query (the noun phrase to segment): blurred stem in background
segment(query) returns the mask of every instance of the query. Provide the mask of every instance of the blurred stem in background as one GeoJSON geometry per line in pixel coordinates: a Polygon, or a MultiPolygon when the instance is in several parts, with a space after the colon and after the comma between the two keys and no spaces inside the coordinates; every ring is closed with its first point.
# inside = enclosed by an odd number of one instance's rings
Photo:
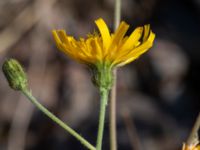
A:
{"type": "MultiPolygon", "coordinates": [[[[110,131],[110,150],[116,150],[117,148],[117,129],[116,125],[117,127],[116,118],[116,94],[117,78],[117,69],[114,69],[113,72],[114,79],[113,86],[111,91],[110,104],[110,127],[109,125],[110,131]]],[[[121,13],[121,0],[115,0],[115,4],[114,17],[114,29],[116,30],[120,23],[121,13]]]]}

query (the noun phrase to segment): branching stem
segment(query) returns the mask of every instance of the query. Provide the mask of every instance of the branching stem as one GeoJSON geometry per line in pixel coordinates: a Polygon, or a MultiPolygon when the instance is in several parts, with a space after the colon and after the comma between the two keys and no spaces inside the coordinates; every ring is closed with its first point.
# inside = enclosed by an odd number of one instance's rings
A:
{"type": "Polygon", "coordinates": [[[81,136],[74,130],[67,125],[61,120],[53,114],[48,110],[40,103],[37,100],[31,93],[29,90],[25,89],[26,90],[22,90],[22,92],[35,106],[47,116],[61,127],[66,131],[72,135],[78,140],[86,147],[90,150],[96,150],[96,148],[92,145],[85,139],[81,136]]]}

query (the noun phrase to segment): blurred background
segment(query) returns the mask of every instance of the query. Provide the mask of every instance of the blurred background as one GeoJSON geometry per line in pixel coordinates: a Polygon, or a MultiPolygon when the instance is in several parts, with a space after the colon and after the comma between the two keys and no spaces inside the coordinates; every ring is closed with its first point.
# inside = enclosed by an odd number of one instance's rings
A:
{"type": "MultiPolygon", "coordinates": [[[[122,0],[122,19],[131,25],[129,33],[137,26],[150,23],[152,29],[156,34],[156,39],[153,48],[136,61],[118,70],[117,101],[117,112],[118,146],[118,150],[181,150],[181,146],[188,136],[200,109],[200,82],[199,78],[200,74],[200,0],[122,0]]],[[[95,145],[98,119],[99,99],[98,91],[91,83],[91,75],[87,67],[79,64],[73,61],[57,50],[51,34],[51,29],[66,29],[67,33],[76,37],[82,36],[85,37],[87,33],[92,33],[96,28],[94,24],[94,20],[100,17],[104,19],[112,30],[113,28],[114,4],[114,0],[0,0],[0,66],[8,58],[12,57],[18,59],[24,66],[28,74],[30,86],[33,94],[43,104],[92,143],[95,145]]],[[[20,93],[10,89],[2,72],[0,72],[0,150],[76,150],[85,149],[77,140],[55,124],[40,112],[20,93]]],[[[103,149],[109,150],[109,143],[108,118],[107,116],[104,136],[103,149]]]]}

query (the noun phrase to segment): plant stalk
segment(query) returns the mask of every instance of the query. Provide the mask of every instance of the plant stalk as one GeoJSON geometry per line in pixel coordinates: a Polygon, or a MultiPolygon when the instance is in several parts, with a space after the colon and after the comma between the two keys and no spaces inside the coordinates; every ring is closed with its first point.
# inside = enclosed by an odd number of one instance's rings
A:
{"type": "Polygon", "coordinates": [[[72,135],[78,140],[86,147],[90,150],[95,150],[97,149],[86,140],[81,136],[74,130],[67,125],[61,120],[53,114],[48,110],[40,103],[37,100],[31,93],[29,90],[25,89],[23,90],[22,91],[22,92],[35,106],[47,116],[61,127],[66,131],[70,133],[72,135]]]}
{"type": "MultiPolygon", "coordinates": [[[[111,91],[110,104],[110,114],[109,112],[110,124],[109,128],[110,132],[110,150],[117,150],[117,130],[116,123],[117,125],[116,120],[116,94],[117,78],[117,69],[114,69],[113,71],[114,81],[113,86],[111,91]]],[[[116,30],[120,23],[121,15],[121,0],[115,0],[114,21],[114,29],[116,30]]]]}
{"type": "Polygon", "coordinates": [[[103,138],[104,126],[105,119],[106,109],[108,98],[108,96],[109,90],[104,88],[100,88],[101,101],[100,104],[101,102],[100,107],[99,122],[98,132],[97,139],[96,150],[102,150],[102,142],[103,138]]]}

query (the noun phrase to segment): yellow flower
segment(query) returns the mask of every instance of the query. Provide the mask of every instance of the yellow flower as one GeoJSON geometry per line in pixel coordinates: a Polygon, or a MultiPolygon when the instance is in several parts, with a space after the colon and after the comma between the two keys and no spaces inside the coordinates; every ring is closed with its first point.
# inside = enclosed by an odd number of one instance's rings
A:
{"type": "Polygon", "coordinates": [[[148,50],[152,46],[155,36],[155,35],[150,29],[150,25],[146,25],[143,27],[138,27],[132,32],[130,36],[125,36],[129,26],[128,24],[122,21],[115,33],[110,34],[109,30],[104,20],[100,18],[100,19],[96,20],[95,22],[99,30],[100,34],[87,35],[89,36],[85,39],[81,37],[78,41],[71,36],[67,35],[64,30],[53,30],[53,35],[57,45],[58,49],[71,57],[79,62],[84,63],[90,65],[95,65],[98,63],[105,63],[110,64],[111,67],[115,67],[122,66],[131,62],[138,58],[142,54],[148,50]]]}
{"type": "Polygon", "coordinates": [[[56,42],[57,48],[72,58],[81,63],[87,64],[93,71],[93,80],[96,86],[100,88],[109,89],[112,87],[113,79],[112,71],[114,67],[122,66],[131,62],[136,59],[145,52],[151,47],[152,47],[155,35],[150,29],[150,25],[146,25],[143,27],[138,27],[132,32],[130,36],[125,35],[129,27],[129,25],[123,21],[121,23],[115,33],[110,33],[108,28],[104,20],[100,18],[95,21],[96,24],[99,30],[100,34],[94,33],[96,34],[89,34],[86,39],[82,38],[78,40],[71,36],[67,35],[64,30],[53,30],[53,36],[56,42]]]}

